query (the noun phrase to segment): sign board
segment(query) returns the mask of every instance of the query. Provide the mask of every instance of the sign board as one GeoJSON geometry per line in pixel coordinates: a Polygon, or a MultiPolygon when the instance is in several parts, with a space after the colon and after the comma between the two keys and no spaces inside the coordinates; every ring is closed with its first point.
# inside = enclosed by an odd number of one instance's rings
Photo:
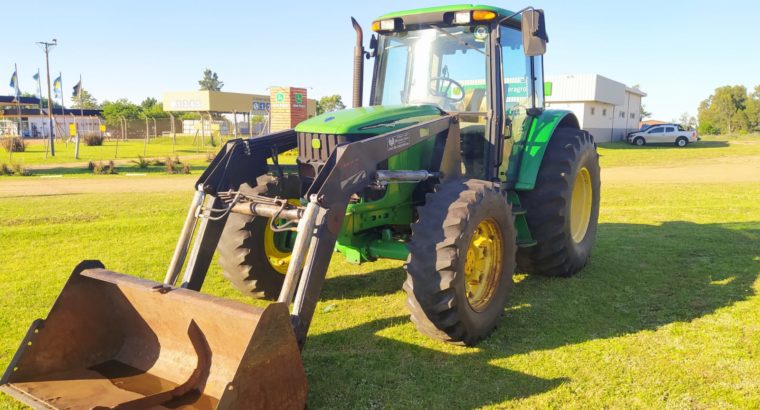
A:
{"type": "Polygon", "coordinates": [[[106,125],[102,124],[99,127],[100,132],[106,132],[106,125]]]}
{"type": "Polygon", "coordinates": [[[75,123],[70,123],[69,126],[69,132],[72,137],[77,135],[77,124],[75,123]]]}
{"type": "Polygon", "coordinates": [[[255,111],[261,111],[266,112],[270,111],[271,105],[269,102],[260,102],[254,101],[252,105],[252,110],[255,111]]]}

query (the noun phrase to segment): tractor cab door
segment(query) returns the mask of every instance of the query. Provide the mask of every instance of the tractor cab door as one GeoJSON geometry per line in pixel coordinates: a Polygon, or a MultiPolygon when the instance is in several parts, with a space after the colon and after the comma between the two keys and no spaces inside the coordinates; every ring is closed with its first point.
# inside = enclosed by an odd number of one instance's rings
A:
{"type": "Polygon", "coordinates": [[[533,56],[526,56],[523,44],[523,36],[519,27],[502,24],[499,28],[499,42],[498,46],[501,53],[500,65],[502,88],[500,105],[504,116],[503,126],[500,130],[503,138],[501,164],[499,168],[499,179],[506,180],[510,166],[510,159],[515,158],[519,150],[523,147],[524,141],[531,127],[533,118],[542,112],[544,107],[544,97],[543,60],[541,55],[533,56]]]}

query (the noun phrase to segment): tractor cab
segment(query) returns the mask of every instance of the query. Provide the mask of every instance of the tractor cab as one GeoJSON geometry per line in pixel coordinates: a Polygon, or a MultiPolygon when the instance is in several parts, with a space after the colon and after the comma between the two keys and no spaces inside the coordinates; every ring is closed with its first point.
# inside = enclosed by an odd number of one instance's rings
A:
{"type": "Polygon", "coordinates": [[[456,5],[388,14],[377,19],[371,27],[379,36],[371,42],[372,54],[376,56],[370,104],[385,106],[399,104],[431,104],[450,114],[456,114],[460,121],[463,175],[487,180],[497,177],[504,179],[513,141],[522,135],[522,125],[526,116],[540,113],[544,105],[543,68],[542,55],[545,50],[546,37],[542,12],[531,9],[520,14],[493,7],[456,5]]]}

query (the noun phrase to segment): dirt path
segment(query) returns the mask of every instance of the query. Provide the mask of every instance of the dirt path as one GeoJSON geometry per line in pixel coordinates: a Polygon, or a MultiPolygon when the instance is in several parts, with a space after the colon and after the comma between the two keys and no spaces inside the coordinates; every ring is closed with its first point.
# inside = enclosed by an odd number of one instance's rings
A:
{"type": "Polygon", "coordinates": [[[168,176],[164,177],[142,176],[120,176],[102,176],[83,178],[43,178],[39,177],[25,178],[8,178],[0,181],[0,197],[36,196],[43,195],[59,195],[89,193],[116,193],[120,192],[131,193],[166,192],[186,191],[192,196],[193,184],[198,176],[168,176]]]}
{"type": "MultiPolygon", "coordinates": [[[[114,193],[121,192],[138,193],[187,191],[189,196],[196,176],[135,176],[119,175],[117,176],[100,176],[84,178],[5,178],[0,181],[0,197],[77,194],[82,193],[114,193]]],[[[604,184],[627,183],[701,183],[742,182],[760,182],[760,156],[745,156],[729,158],[718,158],[706,160],[698,164],[690,163],[683,165],[619,167],[606,168],[602,170],[602,180],[604,184]]]]}
{"type": "Polygon", "coordinates": [[[602,183],[648,182],[655,183],[700,183],[743,182],[760,182],[760,156],[740,156],[738,157],[731,157],[707,159],[699,163],[690,162],[684,165],[652,166],[639,166],[606,168],[602,170],[602,183]]]}

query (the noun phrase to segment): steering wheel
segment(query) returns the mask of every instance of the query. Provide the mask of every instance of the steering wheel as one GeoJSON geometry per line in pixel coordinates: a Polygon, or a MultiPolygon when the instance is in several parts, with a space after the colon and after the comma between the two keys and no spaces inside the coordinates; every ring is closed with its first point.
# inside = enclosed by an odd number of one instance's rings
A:
{"type": "Polygon", "coordinates": [[[463,100],[465,96],[465,91],[463,86],[458,82],[448,77],[442,77],[433,77],[430,79],[430,83],[429,91],[431,95],[444,98],[448,102],[453,103],[457,103],[463,100]],[[454,94],[460,97],[450,97],[450,91],[453,86],[460,91],[454,94]]]}

